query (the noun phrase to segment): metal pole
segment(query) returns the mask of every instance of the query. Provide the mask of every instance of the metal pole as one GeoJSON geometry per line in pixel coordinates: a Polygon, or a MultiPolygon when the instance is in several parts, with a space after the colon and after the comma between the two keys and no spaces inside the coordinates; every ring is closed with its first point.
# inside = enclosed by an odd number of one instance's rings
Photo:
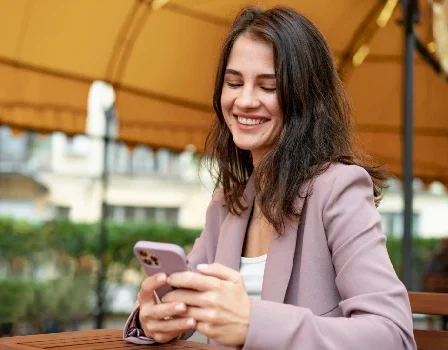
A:
{"type": "Polygon", "coordinates": [[[108,186],[109,177],[108,166],[108,156],[111,132],[110,134],[111,122],[114,117],[114,109],[113,106],[105,111],[105,132],[103,140],[104,149],[103,152],[103,167],[101,179],[102,188],[101,195],[101,213],[99,229],[99,240],[98,257],[99,267],[97,279],[97,292],[96,328],[99,329],[103,328],[105,312],[104,307],[105,296],[106,266],[106,254],[108,242],[106,220],[108,207],[107,209],[106,193],[108,186]]]}
{"type": "Polygon", "coordinates": [[[413,111],[414,83],[414,65],[413,58],[415,46],[415,38],[413,30],[415,0],[405,0],[403,4],[404,14],[404,32],[405,42],[404,65],[403,118],[403,183],[404,205],[404,226],[402,250],[403,255],[402,264],[402,280],[408,290],[412,289],[412,244],[413,222],[413,111]]]}

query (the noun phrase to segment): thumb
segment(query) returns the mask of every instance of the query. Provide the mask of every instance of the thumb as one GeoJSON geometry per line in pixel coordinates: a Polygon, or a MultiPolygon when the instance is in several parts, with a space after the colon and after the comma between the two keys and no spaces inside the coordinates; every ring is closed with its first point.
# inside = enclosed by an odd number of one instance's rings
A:
{"type": "Polygon", "coordinates": [[[235,270],[225,266],[217,263],[211,264],[201,264],[197,265],[197,269],[201,274],[218,278],[222,280],[233,282],[238,282],[241,280],[241,276],[239,272],[235,270]]]}
{"type": "Polygon", "coordinates": [[[137,298],[140,304],[144,302],[152,301],[154,300],[156,304],[158,299],[154,296],[158,294],[156,294],[155,290],[160,287],[166,284],[167,277],[165,273],[161,273],[145,278],[141,285],[137,298]]]}

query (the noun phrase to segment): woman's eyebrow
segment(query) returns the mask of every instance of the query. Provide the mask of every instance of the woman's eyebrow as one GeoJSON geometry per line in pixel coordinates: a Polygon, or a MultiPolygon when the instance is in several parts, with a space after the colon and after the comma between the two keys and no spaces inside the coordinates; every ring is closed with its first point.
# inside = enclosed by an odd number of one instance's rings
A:
{"type": "Polygon", "coordinates": [[[240,77],[242,77],[242,73],[236,70],[230,69],[226,69],[225,74],[234,75],[240,77]]]}
{"type": "MultiPolygon", "coordinates": [[[[226,69],[225,74],[234,75],[240,77],[244,76],[243,75],[242,73],[236,70],[232,69],[226,69]]],[[[276,75],[274,74],[259,74],[258,73],[257,78],[268,79],[276,79],[276,75]]]]}

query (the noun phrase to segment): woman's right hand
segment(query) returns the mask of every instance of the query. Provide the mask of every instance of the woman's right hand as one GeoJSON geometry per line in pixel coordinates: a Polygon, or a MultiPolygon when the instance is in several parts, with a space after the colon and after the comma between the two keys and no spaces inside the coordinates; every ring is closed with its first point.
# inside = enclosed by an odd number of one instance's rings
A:
{"type": "Polygon", "coordinates": [[[168,303],[162,303],[159,301],[155,290],[167,283],[167,277],[163,272],[146,278],[143,282],[137,297],[140,306],[139,315],[139,319],[142,329],[147,337],[151,338],[160,343],[165,343],[177,337],[186,331],[194,329],[196,325],[195,320],[190,318],[183,318],[181,315],[186,312],[187,306],[183,303],[172,302],[168,303]]]}

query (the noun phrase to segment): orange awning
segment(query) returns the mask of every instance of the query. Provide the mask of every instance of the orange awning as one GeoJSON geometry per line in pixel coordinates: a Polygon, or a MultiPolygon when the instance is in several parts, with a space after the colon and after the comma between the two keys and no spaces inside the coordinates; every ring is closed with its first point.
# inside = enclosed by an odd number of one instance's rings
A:
{"type": "MultiPolygon", "coordinates": [[[[114,85],[119,115],[119,137],[126,142],[182,150],[188,144],[193,144],[201,151],[213,114],[211,103],[215,70],[221,43],[238,9],[252,1],[232,0],[223,1],[147,0],[83,0],[71,1],[49,0],[0,0],[0,122],[18,128],[29,128],[44,132],[59,130],[69,134],[84,133],[88,90],[93,80],[105,80],[114,85]]],[[[335,53],[354,106],[354,116],[360,131],[360,139],[365,149],[377,160],[386,164],[394,174],[401,176],[402,62],[403,42],[402,27],[397,23],[402,15],[398,0],[341,0],[337,1],[311,0],[298,2],[291,0],[282,3],[296,8],[310,18],[323,32],[335,53]]],[[[448,84],[420,59],[415,59],[415,175],[428,182],[436,179],[448,185],[448,156],[444,151],[448,149],[448,114],[443,107],[447,107],[448,84]]],[[[422,19],[416,30],[424,43],[433,41],[430,9],[425,1],[421,1],[422,19]]],[[[276,1],[258,1],[262,6],[271,7],[276,1]]]]}

